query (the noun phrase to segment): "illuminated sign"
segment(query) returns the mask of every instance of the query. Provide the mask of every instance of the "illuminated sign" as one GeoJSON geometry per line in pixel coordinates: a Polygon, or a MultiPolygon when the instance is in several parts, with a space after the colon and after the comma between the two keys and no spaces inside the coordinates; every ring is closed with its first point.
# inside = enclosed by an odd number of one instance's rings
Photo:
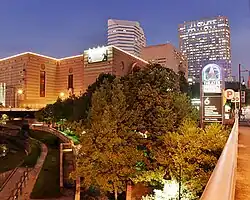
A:
{"type": "Polygon", "coordinates": [[[207,30],[216,28],[217,20],[210,20],[208,21],[200,21],[191,23],[190,28],[189,26],[188,32],[190,32],[198,30],[205,30],[205,31],[207,30]]]}
{"type": "Polygon", "coordinates": [[[230,89],[228,89],[224,92],[224,97],[225,95],[226,99],[230,100],[234,98],[235,94],[234,90],[230,89]]]}
{"type": "Polygon", "coordinates": [[[218,65],[214,64],[209,64],[205,66],[202,71],[202,89],[203,93],[222,93],[222,76],[221,69],[218,65]]]}
{"type": "Polygon", "coordinates": [[[222,101],[221,96],[205,96],[207,97],[203,97],[203,104],[204,122],[221,122],[222,120],[222,101]]]}
{"type": "Polygon", "coordinates": [[[3,106],[5,107],[6,105],[6,83],[0,83],[0,107],[3,106]]]}
{"type": "Polygon", "coordinates": [[[107,61],[108,57],[108,48],[106,47],[101,47],[99,48],[89,49],[87,52],[88,59],[88,63],[92,63],[99,62],[107,61]]]}

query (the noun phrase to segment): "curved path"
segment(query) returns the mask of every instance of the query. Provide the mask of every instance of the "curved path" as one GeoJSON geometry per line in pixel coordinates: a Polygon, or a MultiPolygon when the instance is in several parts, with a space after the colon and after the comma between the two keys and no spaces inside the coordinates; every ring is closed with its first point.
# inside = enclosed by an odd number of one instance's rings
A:
{"type": "Polygon", "coordinates": [[[41,154],[35,166],[31,172],[30,172],[28,176],[29,178],[26,184],[26,186],[23,191],[22,200],[28,200],[30,199],[30,195],[33,189],[37,179],[40,173],[42,167],[47,155],[48,151],[48,149],[46,145],[42,143],[41,146],[41,154]]]}
{"type": "MultiPolygon", "coordinates": [[[[31,198],[29,197],[32,191],[37,179],[44,162],[47,155],[48,149],[46,145],[45,144],[41,144],[41,152],[40,157],[39,157],[35,166],[36,167],[29,169],[31,170],[28,175],[29,178],[26,184],[26,186],[27,187],[23,188],[23,195],[20,199],[24,200],[28,200],[31,198]]],[[[23,175],[25,168],[18,168],[14,175],[11,178],[3,189],[0,193],[0,199],[2,200],[6,200],[11,196],[13,191],[16,187],[17,184],[20,180],[23,175]]]]}

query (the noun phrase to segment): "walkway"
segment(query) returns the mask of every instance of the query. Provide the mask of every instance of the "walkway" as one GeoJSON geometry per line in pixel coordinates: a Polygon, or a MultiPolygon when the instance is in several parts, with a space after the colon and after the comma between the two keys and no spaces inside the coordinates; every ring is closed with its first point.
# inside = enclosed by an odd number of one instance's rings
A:
{"type": "Polygon", "coordinates": [[[29,177],[28,181],[26,185],[28,185],[24,188],[23,192],[23,195],[21,199],[24,200],[28,200],[30,199],[30,195],[33,189],[40,172],[47,155],[48,151],[47,145],[43,144],[41,146],[42,152],[41,150],[41,154],[35,166],[31,172],[29,173],[28,177],[29,177]]]}
{"type": "MultiPolygon", "coordinates": [[[[47,155],[48,150],[46,146],[47,145],[42,144],[42,149],[41,154],[35,166],[29,173],[29,177],[28,181],[26,185],[27,185],[24,189],[23,197],[20,199],[25,200],[29,200],[30,193],[31,193],[35,184],[39,174],[42,166],[47,155]]],[[[2,200],[6,200],[9,198],[13,191],[16,187],[17,184],[20,180],[24,172],[25,168],[18,168],[14,175],[11,178],[3,189],[0,193],[0,199],[2,200]]]]}
{"type": "Polygon", "coordinates": [[[17,184],[20,180],[23,174],[26,169],[24,168],[18,168],[16,172],[14,174],[10,179],[3,189],[0,193],[0,199],[3,200],[7,200],[9,198],[13,191],[16,187],[17,184]]]}
{"type": "Polygon", "coordinates": [[[250,200],[250,127],[244,126],[240,126],[239,129],[238,154],[236,182],[236,189],[235,200],[250,200]]]}

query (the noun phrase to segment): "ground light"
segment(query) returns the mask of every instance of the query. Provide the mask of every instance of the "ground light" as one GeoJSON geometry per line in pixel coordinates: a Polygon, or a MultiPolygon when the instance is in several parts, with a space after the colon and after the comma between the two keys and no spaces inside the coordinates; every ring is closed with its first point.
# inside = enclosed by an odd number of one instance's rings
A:
{"type": "MultiPolygon", "coordinates": [[[[163,190],[154,190],[154,193],[155,194],[142,197],[142,200],[178,200],[179,198],[179,185],[178,181],[174,180],[164,180],[164,185],[163,190]]],[[[186,194],[181,197],[181,200],[189,200],[192,195],[186,191],[186,194]]]]}

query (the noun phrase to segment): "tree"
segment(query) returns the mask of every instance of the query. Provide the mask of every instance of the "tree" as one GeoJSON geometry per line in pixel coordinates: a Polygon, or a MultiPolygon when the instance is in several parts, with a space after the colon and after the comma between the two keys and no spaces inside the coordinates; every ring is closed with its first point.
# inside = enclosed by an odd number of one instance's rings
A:
{"type": "Polygon", "coordinates": [[[135,180],[143,180],[156,186],[163,169],[160,166],[155,156],[155,151],[163,146],[163,136],[169,132],[177,130],[179,125],[185,118],[190,117],[196,118],[194,114],[192,117],[193,109],[188,97],[180,91],[179,77],[173,70],[156,65],[152,65],[143,70],[138,71],[131,74],[120,79],[116,79],[115,83],[107,83],[101,86],[94,94],[92,100],[92,106],[89,121],[90,127],[81,139],[82,147],[82,155],[79,159],[79,166],[77,173],[83,177],[86,177],[84,184],[88,186],[92,184],[96,185],[106,191],[111,191],[115,186],[102,182],[107,181],[116,185],[120,191],[129,177],[135,180]],[[119,158],[107,157],[106,154],[114,156],[113,147],[114,145],[117,153],[119,151],[119,158]],[[109,159],[112,158],[110,166],[103,165],[105,159],[109,159]],[[108,145],[113,146],[111,150],[102,147],[104,142],[108,145]],[[128,153],[122,149],[125,147],[121,144],[126,144],[128,151],[134,153],[128,153]],[[121,164],[124,160],[128,160],[128,156],[130,161],[127,165],[121,164]],[[98,163],[93,167],[89,168],[90,163],[98,163]],[[94,141],[101,136],[98,145],[94,141]],[[125,173],[125,178],[119,174],[125,173]],[[147,137],[142,138],[141,134],[147,137]],[[149,179],[149,175],[154,177],[149,179]],[[123,171],[126,167],[126,173],[123,171]],[[141,139],[137,139],[138,135],[141,139]],[[116,164],[113,163],[115,159],[116,164]],[[107,169],[102,171],[103,168],[107,169]]]}
{"type": "Polygon", "coordinates": [[[177,74],[171,69],[165,68],[157,64],[155,65],[150,65],[145,69],[131,75],[126,76],[121,80],[124,85],[124,93],[126,97],[128,105],[128,109],[134,112],[133,118],[136,123],[133,128],[136,129],[139,127],[144,127],[150,134],[154,135],[160,135],[169,131],[175,130],[178,126],[179,122],[180,121],[187,116],[194,111],[193,110],[191,103],[186,95],[181,93],[180,89],[179,78],[177,74]],[[180,107],[186,108],[180,111],[180,107]]]}
{"type": "Polygon", "coordinates": [[[188,93],[189,85],[185,76],[185,72],[181,71],[178,72],[179,77],[180,91],[184,93],[188,93]]]}
{"type": "Polygon", "coordinates": [[[72,96],[64,100],[60,98],[58,98],[56,102],[54,104],[50,104],[46,106],[46,107],[39,110],[36,114],[36,118],[40,121],[51,120],[55,122],[57,122],[61,120],[61,119],[65,119],[71,122],[77,121],[77,122],[81,121],[85,121],[88,118],[89,110],[91,106],[91,102],[92,94],[106,81],[112,83],[115,78],[115,76],[110,74],[104,74],[102,73],[93,84],[89,86],[86,92],[82,95],[80,97],[72,96]]]}
{"type": "MultiPolygon", "coordinates": [[[[172,178],[176,180],[181,181],[188,189],[193,195],[193,199],[199,199],[216,164],[227,140],[228,136],[228,132],[222,125],[218,124],[212,124],[208,126],[203,130],[197,127],[197,123],[191,120],[185,120],[176,132],[170,133],[164,136],[164,148],[159,149],[156,155],[158,161],[163,165],[167,166],[172,178]],[[181,177],[179,177],[180,173],[179,173],[181,169],[181,177]]],[[[184,196],[187,191],[183,191],[184,196]]]]}
{"type": "Polygon", "coordinates": [[[137,167],[138,161],[144,161],[143,152],[137,149],[137,140],[143,138],[121,122],[130,117],[129,114],[126,110],[127,106],[125,97],[123,93],[123,87],[118,80],[111,84],[107,82],[103,85],[93,94],[90,121],[90,128],[86,130],[86,134],[81,137],[82,146],[79,153],[79,157],[77,161],[77,170],[73,173],[73,177],[80,176],[84,178],[83,183],[84,187],[89,187],[94,186],[105,192],[115,192],[115,199],[117,200],[119,192],[125,191],[126,182],[135,175],[138,169],[137,167]]]}

